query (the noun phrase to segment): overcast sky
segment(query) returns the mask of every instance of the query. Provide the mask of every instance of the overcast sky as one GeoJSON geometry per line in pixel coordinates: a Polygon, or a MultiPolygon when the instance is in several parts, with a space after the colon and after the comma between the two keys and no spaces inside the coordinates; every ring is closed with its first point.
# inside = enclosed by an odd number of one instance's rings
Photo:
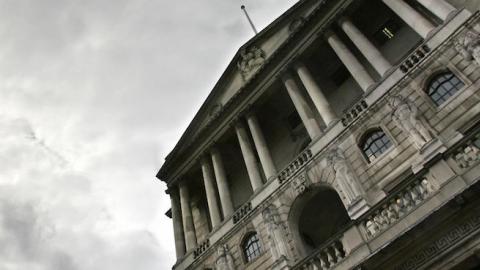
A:
{"type": "Polygon", "coordinates": [[[0,0],[0,270],[143,269],[169,269],[175,261],[172,226],[164,214],[169,207],[169,199],[164,192],[166,186],[155,178],[155,174],[240,45],[252,37],[252,33],[239,7],[245,3],[260,30],[297,1],[291,0],[176,0],[0,0]]]}

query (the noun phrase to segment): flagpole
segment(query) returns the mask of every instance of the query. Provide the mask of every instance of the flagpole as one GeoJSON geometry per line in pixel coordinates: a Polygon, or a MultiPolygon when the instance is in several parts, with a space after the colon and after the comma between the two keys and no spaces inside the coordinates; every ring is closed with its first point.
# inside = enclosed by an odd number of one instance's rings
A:
{"type": "Polygon", "coordinates": [[[256,34],[258,34],[257,30],[254,25],[249,15],[248,14],[244,5],[242,5],[241,8],[243,11],[252,29],[256,36],[256,34]]]}

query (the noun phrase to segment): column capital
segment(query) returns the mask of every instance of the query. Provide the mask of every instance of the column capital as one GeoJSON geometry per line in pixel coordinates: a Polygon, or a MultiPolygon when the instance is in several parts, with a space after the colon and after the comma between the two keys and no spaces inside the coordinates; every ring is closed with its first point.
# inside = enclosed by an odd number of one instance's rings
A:
{"type": "Polygon", "coordinates": [[[333,36],[336,36],[336,34],[332,29],[328,29],[324,32],[323,36],[327,39],[333,36]]]}

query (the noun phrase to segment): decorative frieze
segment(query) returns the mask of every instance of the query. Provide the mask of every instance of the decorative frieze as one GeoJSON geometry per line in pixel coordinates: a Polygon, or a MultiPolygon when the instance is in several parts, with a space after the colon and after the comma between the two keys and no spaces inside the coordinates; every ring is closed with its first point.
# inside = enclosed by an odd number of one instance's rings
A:
{"type": "Polygon", "coordinates": [[[480,65],[480,34],[474,30],[468,30],[465,34],[454,41],[454,46],[458,53],[460,53],[465,59],[469,61],[474,61],[478,65],[480,65]]]}
{"type": "Polygon", "coordinates": [[[247,203],[243,205],[238,209],[235,211],[232,217],[233,219],[233,223],[236,224],[252,210],[252,207],[251,202],[247,202],[247,203]]]}
{"type": "Polygon", "coordinates": [[[477,231],[480,227],[480,215],[476,214],[476,215],[456,226],[447,233],[442,236],[429,245],[417,252],[411,257],[401,264],[394,269],[396,270],[403,270],[418,269],[434,258],[454,245],[464,239],[471,234],[477,231]]]}
{"type": "Polygon", "coordinates": [[[404,60],[400,66],[400,70],[404,73],[406,73],[424,58],[430,53],[431,49],[425,44],[416,49],[413,53],[411,53],[409,57],[404,60]]]}
{"type": "Polygon", "coordinates": [[[291,176],[295,174],[297,172],[312,159],[313,155],[310,149],[307,149],[304,151],[299,155],[284,169],[279,173],[278,178],[280,184],[281,184],[291,176]]]}
{"type": "Polygon", "coordinates": [[[193,253],[194,255],[194,259],[198,258],[201,254],[202,254],[210,247],[210,243],[209,239],[206,239],[206,240],[199,244],[195,249],[193,253]]]}
{"type": "Polygon", "coordinates": [[[395,223],[414,210],[419,205],[424,202],[427,198],[431,196],[435,189],[428,179],[424,178],[423,179],[414,181],[399,192],[392,198],[383,204],[363,222],[363,224],[369,237],[373,237],[385,230],[389,228],[395,223]]]}

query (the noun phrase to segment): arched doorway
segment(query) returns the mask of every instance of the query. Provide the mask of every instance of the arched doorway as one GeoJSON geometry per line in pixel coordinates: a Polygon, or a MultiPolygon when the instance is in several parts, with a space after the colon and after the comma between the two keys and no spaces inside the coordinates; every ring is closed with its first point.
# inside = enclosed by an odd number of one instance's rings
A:
{"type": "Polygon", "coordinates": [[[348,213],[345,208],[340,197],[334,189],[326,187],[317,187],[306,192],[296,199],[292,207],[289,217],[289,222],[293,231],[294,237],[300,252],[305,256],[315,249],[320,246],[331,237],[340,231],[350,220],[348,213]]]}

